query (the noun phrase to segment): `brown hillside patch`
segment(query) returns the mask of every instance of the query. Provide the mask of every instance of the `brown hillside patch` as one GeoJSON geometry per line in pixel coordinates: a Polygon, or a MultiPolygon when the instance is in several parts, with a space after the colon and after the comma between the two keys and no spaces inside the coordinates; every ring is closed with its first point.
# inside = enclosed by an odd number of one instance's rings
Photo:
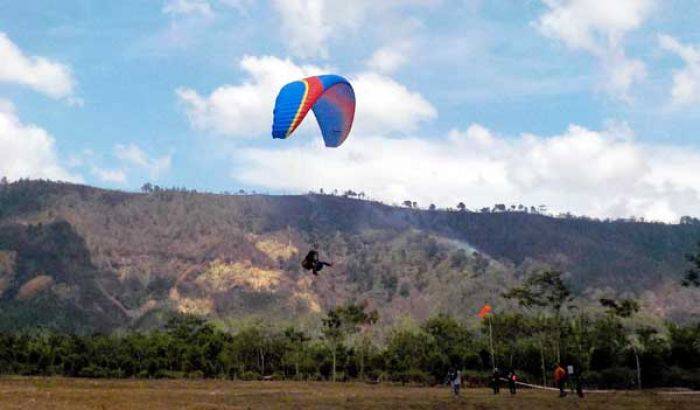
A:
{"type": "Polygon", "coordinates": [[[298,253],[298,249],[290,243],[286,244],[271,238],[267,238],[256,241],[255,244],[256,249],[264,253],[273,260],[282,259],[288,259],[298,253]]]}
{"type": "Polygon", "coordinates": [[[214,309],[214,304],[211,298],[196,298],[180,297],[178,300],[177,310],[181,313],[200,315],[208,315],[212,313],[214,309]]]}
{"type": "Polygon", "coordinates": [[[0,297],[6,290],[10,285],[14,276],[14,269],[16,256],[16,252],[12,251],[0,251],[0,297]]]}
{"type": "Polygon", "coordinates": [[[321,307],[318,301],[316,296],[308,292],[294,292],[293,296],[296,301],[300,301],[304,303],[312,313],[321,313],[321,307]]]}
{"type": "Polygon", "coordinates": [[[24,283],[19,290],[16,299],[19,300],[27,300],[32,298],[41,292],[49,288],[54,284],[54,280],[51,276],[45,275],[40,275],[24,283]]]}
{"type": "Polygon", "coordinates": [[[206,271],[197,277],[195,283],[212,292],[223,293],[235,287],[242,287],[247,288],[256,292],[265,292],[274,291],[280,282],[281,272],[277,270],[267,270],[253,266],[249,261],[230,263],[226,263],[220,260],[216,260],[209,265],[206,271]]]}
{"type": "Polygon", "coordinates": [[[299,290],[293,293],[294,300],[301,301],[307,305],[310,311],[317,313],[321,312],[321,306],[319,302],[318,298],[311,289],[312,281],[310,277],[306,276],[304,277],[300,277],[296,282],[296,286],[299,290]]]}
{"type": "Polygon", "coordinates": [[[16,255],[16,252],[10,251],[0,250],[0,275],[4,275],[14,273],[14,267],[16,255]]]}

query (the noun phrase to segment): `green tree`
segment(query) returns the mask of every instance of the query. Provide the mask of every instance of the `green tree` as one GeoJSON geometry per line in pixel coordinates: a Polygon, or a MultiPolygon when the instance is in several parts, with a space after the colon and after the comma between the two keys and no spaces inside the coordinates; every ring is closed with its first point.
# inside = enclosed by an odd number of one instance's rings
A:
{"type": "Polygon", "coordinates": [[[297,380],[300,376],[300,371],[301,363],[305,355],[305,349],[307,342],[311,339],[302,331],[298,331],[293,327],[289,327],[284,330],[284,335],[286,343],[286,347],[287,353],[285,357],[287,361],[293,363],[294,367],[294,375],[297,380]]]}
{"type": "Polygon", "coordinates": [[[639,305],[637,301],[630,299],[624,299],[618,302],[612,299],[600,299],[601,305],[607,308],[608,314],[616,317],[623,321],[623,326],[625,329],[627,343],[629,348],[633,353],[635,358],[637,382],[638,388],[642,389],[640,354],[643,350],[645,345],[640,339],[640,332],[636,330],[630,320],[634,314],[639,311],[639,305]]]}
{"type": "Polygon", "coordinates": [[[462,369],[470,361],[477,361],[473,350],[473,344],[472,337],[465,327],[456,321],[453,317],[442,314],[440,314],[427,320],[422,326],[422,330],[432,337],[435,345],[435,351],[431,358],[430,370],[433,376],[437,379],[441,378],[448,372],[449,368],[457,368],[462,369]]]}
{"type": "Polygon", "coordinates": [[[428,377],[426,371],[431,371],[430,364],[436,362],[430,358],[435,355],[437,351],[433,337],[420,328],[408,326],[402,326],[392,330],[388,338],[385,351],[386,363],[386,368],[393,379],[404,382],[411,381],[421,381],[426,382],[428,377]]]}
{"type": "Polygon", "coordinates": [[[562,279],[563,272],[556,270],[543,269],[532,274],[519,286],[515,287],[502,295],[506,298],[517,300],[519,304],[527,309],[539,312],[539,319],[537,336],[540,348],[541,365],[543,384],[546,384],[546,375],[547,369],[545,357],[545,347],[550,333],[554,333],[554,348],[556,361],[561,362],[561,323],[562,309],[566,303],[573,299],[570,291],[562,279]]]}
{"type": "Polygon", "coordinates": [[[332,380],[336,381],[337,357],[338,349],[342,348],[345,340],[350,335],[359,332],[361,325],[375,323],[378,318],[376,312],[366,313],[363,306],[352,304],[338,307],[329,311],[327,317],[323,319],[323,334],[325,339],[329,344],[332,356],[332,380]]]}
{"type": "Polygon", "coordinates": [[[685,276],[681,284],[686,287],[692,286],[696,287],[700,287],[700,242],[698,242],[698,250],[696,254],[690,254],[686,255],[686,257],[691,266],[686,272],[685,276]]]}
{"type": "Polygon", "coordinates": [[[148,182],[141,186],[141,192],[146,193],[152,193],[154,190],[154,185],[149,182],[148,182]]]}
{"type": "Polygon", "coordinates": [[[599,301],[601,305],[608,309],[608,313],[621,318],[628,318],[630,317],[639,311],[639,304],[636,300],[630,299],[623,299],[618,302],[613,299],[601,298],[599,301]]]}

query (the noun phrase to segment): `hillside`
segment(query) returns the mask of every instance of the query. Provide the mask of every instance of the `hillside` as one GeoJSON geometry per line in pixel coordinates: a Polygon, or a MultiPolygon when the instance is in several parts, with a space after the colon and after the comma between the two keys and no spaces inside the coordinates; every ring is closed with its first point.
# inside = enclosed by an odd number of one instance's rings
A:
{"type": "Polygon", "coordinates": [[[260,195],[220,195],[183,192],[127,193],[76,185],[38,181],[22,181],[0,187],[0,329],[15,329],[39,324],[78,332],[109,331],[120,328],[145,328],[159,324],[169,311],[198,313],[232,326],[256,318],[272,322],[313,322],[327,308],[350,299],[378,309],[384,325],[406,314],[420,320],[439,311],[462,317],[470,316],[487,300],[502,310],[513,306],[499,297],[500,293],[517,283],[521,277],[544,263],[567,272],[568,283],[584,301],[603,295],[634,294],[642,299],[645,314],[661,319],[686,320],[699,317],[698,291],[679,287],[679,279],[686,267],[684,257],[700,238],[700,226],[566,219],[518,212],[483,213],[405,209],[372,202],[327,195],[272,196],[260,195]],[[314,242],[336,265],[315,278],[300,268],[299,261],[314,242]]]}

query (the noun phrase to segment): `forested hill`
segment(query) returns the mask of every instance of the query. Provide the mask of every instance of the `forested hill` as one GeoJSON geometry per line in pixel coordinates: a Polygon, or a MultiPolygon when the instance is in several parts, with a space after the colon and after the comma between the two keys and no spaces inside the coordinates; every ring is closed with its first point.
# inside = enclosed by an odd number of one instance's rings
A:
{"type": "Polygon", "coordinates": [[[124,328],[145,328],[157,325],[172,311],[196,313],[230,325],[257,318],[271,323],[312,321],[329,308],[345,301],[361,302],[379,310],[381,323],[390,323],[405,314],[421,320],[438,311],[468,318],[487,300],[501,310],[515,307],[499,296],[532,271],[546,267],[566,271],[567,284],[592,308],[599,297],[633,296],[640,299],[645,313],[660,319],[681,320],[700,317],[699,291],[678,286],[687,265],[684,255],[694,250],[700,238],[700,226],[631,222],[605,222],[518,212],[472,212],[399,208],[363,200],[327,195],[274,196],[260,195],[223,195],[168,191],[141,193],[110,191],[85,186],[41,181],[21,181],[0,187],[0,330],[40,325],[78,332],[124,328]],[[316,278],[301,269],[299,261],[314,242],[335,265],[316,278]]]}

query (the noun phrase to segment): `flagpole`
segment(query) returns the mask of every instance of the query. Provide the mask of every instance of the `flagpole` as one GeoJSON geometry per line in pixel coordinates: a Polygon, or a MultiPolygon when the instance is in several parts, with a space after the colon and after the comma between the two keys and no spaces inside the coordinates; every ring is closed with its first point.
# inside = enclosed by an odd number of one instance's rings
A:
{"type": "Polygon", "coordinates": [[[492,363],[492,367],[495,371],[496,367],[495,356],[494,352],[493,343],[493,336],[492,325],[491,314],[488,315],[489,323],[489,329],[490,343],[490,347],[492,363]]]}

